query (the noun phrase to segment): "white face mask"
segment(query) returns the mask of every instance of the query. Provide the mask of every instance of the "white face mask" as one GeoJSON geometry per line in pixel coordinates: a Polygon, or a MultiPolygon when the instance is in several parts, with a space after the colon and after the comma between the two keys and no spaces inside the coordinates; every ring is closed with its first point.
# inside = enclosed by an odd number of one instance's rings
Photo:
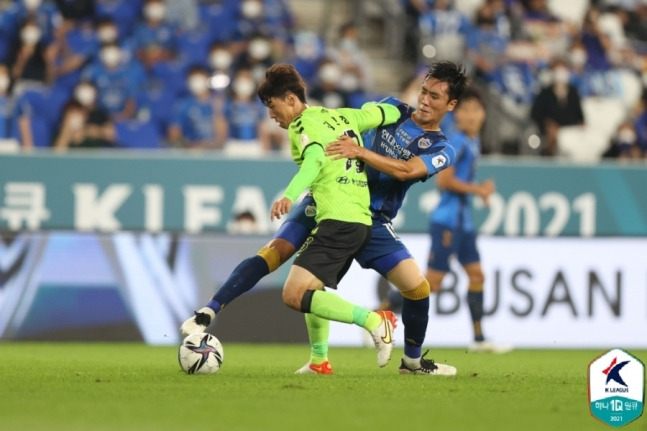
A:
{"type": "Polygon", "coordinates": [[[100,42],[104,44],[109,43],[116,42],[118,38],[118,31],[116,27],[109,26],[105,26],[98,30],[97,35],[100,42]]]}
{"type": "Polygon", "coordinates": [[[2,74],[4,75],[0,75],[0,92],[5,92],[9,87],[11,81],[8,75],[2,74]]]}
{"type": "Polygon", "coordinates": [[[348,38],[343,38],[340,42],[340,49],[347,51],[356,51],[358,47],[357,43],[354,39],[348,38]]]}
{"type": "Polygon", "coordinates": [[[238,95],[242,97],[247,97],[253,94],[255,88],[255,84],[253,80],[248,78],[238,78],[234,80],[232,87],[233,91],[238,95]]]}
{"type": "Polygon", "coordinates": [[[262,13],[263,9],[261,2],[256,0],[244,0],[241,5],[241,11],[243,16],[249,19],[254,19],[260,17],[262,13]]]}
{"type": "Polygon", "coordinates": [[[91,105],[95,102],[96,98],[96,90],[92,86],[86,85],[82,85],[77,87],[74,94],[77,101],[82,105],[87,107],[91,105]]]}
{"type": "Polygon", "coordinates": [[[329,83],[335,83],[339,82],[342,74],[340,69],[337,65],[333,64],[326,64],[320,69],[319,73],[319,77],[322,82],[329,83]]]}
{"type": "Polygon", "coordinates": [[[340,84],[341,88],[348,92],[352,92],[356,91],[359,87],[359,78],[353,73],[346,73],[341,77],[340,84]]]}
{"type": "Polygon", "coordinates": [[[121,50],[116,47],[108,47],[101,50],[100,55],[101,60],[106,66],[111,67],[115,67],[120,63],[121,59],[121,50]]]}
{"type": "Polygon", "coordinates": [[[24,28],[21,32],[21,38],[24,43],[31,45],[36,44],[40,40],[41,36],[41,32],[39,28],[31,25],[24,28]]]}
{"type": "Polygon", "coordinates": [[[165,6],[161,3],[152,3],[145,6],[144,11],[144,15],[147,19],[152,20],[158,21],[163,19],[166,11],[165,6]]]}
{"type": "Polygon", "coordinates": [[[568,84],[570,79],[570,74],[569,70],[563,67],[558,67],[554,69],[553,74],[553,82],[559,84],[568,84]]]}
{"type": "Polygon", "coordinates": [[[263,39],[254,39],[249,43],[248,51],[251,57],[258,60],[264,60],[270,55],[271,51],[271,47],[269,42],[263,39]]]}
{"type": "Polygon", "coordinates": [[[204,93],[208,88],[208,81],[206,77],[202,75],[193,75],[188,78],[187,85],[190,92],[195,95],[200,95],[204,93]]]}
{"type": "Polygon", "coordinates": [[[209,58],[211,67],[220,70],[224,70],[229,68],[233,60],[232,55],[228,51],[222,50],[216,50],[211,53],[209,58]]]}
{"type": "Polygon", "coordinates": [[[23,3],[27,9],[32,10],[36,9],[42,4],[42,0],[23,0],[23,3]]]}

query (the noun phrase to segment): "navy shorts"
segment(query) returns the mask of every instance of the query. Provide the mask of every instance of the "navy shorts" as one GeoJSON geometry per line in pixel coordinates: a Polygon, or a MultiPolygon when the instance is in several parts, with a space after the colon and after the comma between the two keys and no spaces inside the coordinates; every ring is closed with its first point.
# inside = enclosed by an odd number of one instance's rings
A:
{"type": "Polygon", "coordinates": [[[298,205],[292,208],[288,215],[288,217],[273,236],[273,238],[281,238],[291,243],[297,250],[301,247],[312,230],[316,225],[315,217],[316,213],[316,205],[312,195],[306,195],[298,205]]]}
{"type": "Polygon", "coordinates": [[[440,224],[432,223],[430,228],[431,242],[430,252],[427,266],[431,269],[444,272],[450,272],[449,260],[452,255],[456,255],[459,262],[464,266],[468,264],[480,261],[480,256],[476,246],[476,231],[466,231],[459,229],[451,229],[440,224]]]}
{"type": "Polygon", "coordinates": [[[394,267],[402,261],[412,257],[410,253],[397,234],[390,223],[385,222],[374,216],[373,221],[371,239],[356,257],[357,262],[364,268],[368,268],[373,269],[385,277],[394,267]]]}

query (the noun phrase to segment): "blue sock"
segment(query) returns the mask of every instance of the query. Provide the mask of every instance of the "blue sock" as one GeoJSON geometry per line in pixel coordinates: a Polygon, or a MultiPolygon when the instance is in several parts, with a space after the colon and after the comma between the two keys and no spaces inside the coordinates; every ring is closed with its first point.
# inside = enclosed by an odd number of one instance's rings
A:
{"type": "Polygon", "coordinates": [[[211,308],[217,313],[227,304],[253,287],[265,276],[269,274],[269,269],[265,260],[261,257],[257,255],[242,261],[232,272],[226,281],[217,291],[211,300],[206,305],[211,308]]]}
{"type": "Polygon", "coordinates": [[[421,357],[421,353],[422,345],[424,341],[429,317],[429,297],[422,299],[415,300],[409,299],[403,297],[402,310],[402,321],[404,325],[404,335],[405,339],[404,354],[408,357],[413,358],[417,358],[421,357]]]}
{"type": "Polygon", "coordinates": [[[474,329],[474,340],[478,342],[479,341],[484,341],[484,336],[482,332],[481,325],[481,320],[483,316],[483,291],[468,291],[467,297],[468,305],[474,329]]]}

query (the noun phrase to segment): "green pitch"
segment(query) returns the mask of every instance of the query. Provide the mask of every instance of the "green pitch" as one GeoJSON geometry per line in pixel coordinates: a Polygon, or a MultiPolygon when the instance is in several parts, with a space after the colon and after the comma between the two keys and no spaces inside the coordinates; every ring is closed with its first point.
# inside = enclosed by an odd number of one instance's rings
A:
{"type": "MultiPolygon", "coordinates": [[[[335,369],[334,376],[294,375],[294,371],[308,360],[308,348],[304,345],[245,345],[225,344],[225,361],[219,373],[205,376],[189,376],[179,370],[175,348],[129,344],[1,343],[0,348],[0,431],[44,430],[48,431],[151,430],[305,430],[309,431],[420,430],[487,430],[506,431],[608,430],[615,429],[590,417],[587,396],[587,367],[589,362],[604,351],[521,350],[504,355],[469,354],[459,349],[441,349],[431,352],[436,360],[457,366],[460,374],[454,378],[398,375],[397,369],[402,351],[397,348],[390,364],[383,369],[377,368],[373,349],[332,348],[330,357],[335,369]]],[[[646,414],[621,430],[647,430],[646,414]]],[[[647,351],[628,351],[647,364],[647,351]]]]}

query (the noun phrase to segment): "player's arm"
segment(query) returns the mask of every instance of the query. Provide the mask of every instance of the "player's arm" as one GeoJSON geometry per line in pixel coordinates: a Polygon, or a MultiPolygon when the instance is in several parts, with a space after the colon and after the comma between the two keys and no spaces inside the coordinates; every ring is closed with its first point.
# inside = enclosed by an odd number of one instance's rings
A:
{"type": "Polygon", "coordinates": [[[321,145],[314,143],[307,146],[303,153],[303,161],[297,174],[293,177],[285,191],[282,198],[276,201],[273,205],[270,214],[272,220],[281,218],[281,215],[287,214],[290,210],[294,201],[300,196],[302,192],[312,184],[322,168],[325,157],[324,151],[321,145]]]}
{"type": "Polygon", "coordinates": [[[401,114],[398,108],[392,104],[384,103],[371,103],[363,105],[362,109],[342,108],[338,109],[338,112],[345,116],[352,117],[357,125],[357,131],[361,132],[381,126],[394,123],[399,119],[401,114]]]}
{"type": "Polygon", "coordinates": [[[467,182],[460,179],[456,176],[455,167],[451,166],[450,167],[438,173],[436,180],[436,185],[441,189],[460,194],[472,194],[480,196],[486,205],[487,205],[490,196],[495,190],[494,182],[490,179],[484,181],[480,183],[476,182],[467,182]]]}

